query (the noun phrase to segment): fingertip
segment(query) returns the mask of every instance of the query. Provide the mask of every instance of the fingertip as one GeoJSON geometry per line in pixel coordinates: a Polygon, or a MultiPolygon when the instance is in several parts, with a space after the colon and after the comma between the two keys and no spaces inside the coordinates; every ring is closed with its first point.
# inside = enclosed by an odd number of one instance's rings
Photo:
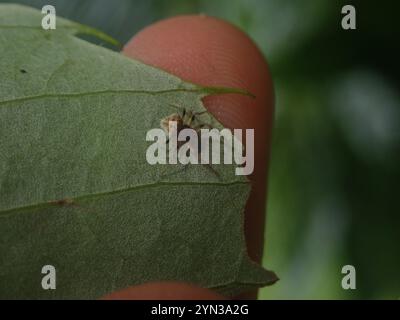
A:
{"type": "Polygon", "coordinates": [[[157,22],[145,28],[133,37],[124,48],[123,53],[130,57],[138,59],[148,64],[156,66],[191,82],[205,86],[212,86],[229,87],[243,89],[253,94],[255,98],[238,94],[213,95],[205,98],[204,102],[207,108],[226,126],[232,128],[255,128],[259,130],[263,130],[270,127],[273,109],[273,87],[267,63],[262,54],[254,43],[247,35],[231,24],[223,20],[203,15],[188,15],[175,17],[157,22]]]}
{"type": "Polygon", "coordinates": [[[103,297],[102,300],[225,300],[226,298],[210,290],[186,283],[178,282],[152,282],[130,287],[117,291],[103,297]]]}

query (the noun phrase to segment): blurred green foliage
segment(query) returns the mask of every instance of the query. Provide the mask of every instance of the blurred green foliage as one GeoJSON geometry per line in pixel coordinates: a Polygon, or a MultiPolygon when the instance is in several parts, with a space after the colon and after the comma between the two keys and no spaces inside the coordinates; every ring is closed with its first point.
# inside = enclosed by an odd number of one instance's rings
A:
{"type": "Polygon", "coordinates": [[[97,28],[124,42],[143,27],[157,20],[180,14],[202,13],[226,19],[241,28],[251,36],[268,58],[276,88],[276,116],[269,184],[267,229],[264,264],[279,274],[281,281],[274,286],[262,289],[260,295],[262,299],[291,298],[345,299],[380,298],[398,299],[400,295],[400,214],[398,181],[400,176],[400,101],[399,86],[400,56],[398,14],[400,10],[400,2],[388,1],[274,0],[187,0],[123,0],[115,1],[103,0],[15,1],[40,8],[45,4],[55,4],[57,14],[97,28]],[[346,31],[341,28],[341,7],[346,4],[353,4],[357,10],[357,30],[346,31]],[[341,287],[341,267],[347,264],[355,265],[357,273],[357,289],[345,291],[341,287]]]}

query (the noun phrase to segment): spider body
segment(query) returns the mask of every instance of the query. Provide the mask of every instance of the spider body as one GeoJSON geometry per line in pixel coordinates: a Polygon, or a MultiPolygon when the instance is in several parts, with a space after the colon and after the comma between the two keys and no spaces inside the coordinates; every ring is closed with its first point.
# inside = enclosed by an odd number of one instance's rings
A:
{"type": "MultiPolygon", "coordinates": [[[[172,134],[178,136],[181,131],[185,129],[191,129],[195,131],[199,139],[198,138],[199,143],[198,143],[196,152],[199,157],[201,153],[201,145],[200,130],[203,128],[207,128],[212,129],[212,126],[203,122],[199,121],[197,117],[203,114],[208,113],[208,111],[198,112],[189,111],[176,105],[170,105],[182,111],[182,114],[174,113],[164,118],[160,122],[160,126],[168,136],[172,134]],[[170,122],[176,122],[176,132],[170,132],[170,122]]],[[[177,141],[177,149],[179,150],[181,146],[189,142],[189,136],[186,141],[177,141]]],[[[211,171],[219,178],[219,174],[212,168],[210,164],[203,164],[211,171]]]]}
{"type": "MultiPolygon", "coordinates": [[[[173,134],[179,135],[180,132],[185,129],[192,129],[196,131],[199,137],[200,129],[207,127],[211,128],[211,126],[202,122],[198,121],[197,116],[202,114],[207,113],[207,111],[199,112],[195,112],[186,110],[175,105],[171,105],[182,110],[182,116],[178,113],[174,113],[164,118],[160,122],[160,126],[166,133],[168,136],[170,133],[169,123],[174,121],[177,124],[176,129],[177,132],[171,132],[173,134]],[[195,125],[197,121],[198,125],[195,125]]],[[[187,141],[178,141],[178,150],[183,144],[187,141]]],[[[199,145],[199,153],[200,151],[200,143],[199,145]]]]}

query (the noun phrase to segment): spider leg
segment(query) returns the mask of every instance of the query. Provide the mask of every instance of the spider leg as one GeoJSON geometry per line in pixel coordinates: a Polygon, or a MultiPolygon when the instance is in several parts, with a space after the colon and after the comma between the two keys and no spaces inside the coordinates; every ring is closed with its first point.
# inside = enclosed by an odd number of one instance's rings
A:
{"type": "Polygon", "coordinates": [[[214,129],[214,127],[207,123],[202,123],[198,125],[193,128],[193,129],[197,130],[205,128],[212,129],[214,129]]]}
{"type": "Polygon", "coordinates": [[[193,113],[196,117],[197,116],[204,114],[209,113],[209,111],[205,110],[205,111],[193,113]]]}
{"type": "Polygon", "coordinates": [[[207,167],[206,168],[212,172],[218,179],[219,180],[221,181],[222,180],[220,174],[209,164],[205,164],[203,165],[207,167]]]}

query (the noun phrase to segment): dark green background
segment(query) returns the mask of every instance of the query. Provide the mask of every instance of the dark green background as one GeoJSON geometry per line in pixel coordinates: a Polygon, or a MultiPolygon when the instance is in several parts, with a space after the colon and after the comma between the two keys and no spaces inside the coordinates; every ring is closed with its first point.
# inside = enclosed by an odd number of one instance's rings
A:
{"type": "Polygon", "coordinates": [[[202,13],[223,18],[238,26],[250,35],[268,58],[276,87],[276,116],[269,184],[268,219],[264,264],[279,274],[281,281],[272,287],[261,289],[261,298],[339,298],[344,299],[367,298],[383,298],[398,299],[400,295],[400,229],[399,186],[400,140],[399,47],[400,31],[399,22],[400,4],[394,1],[270,0],[199,0],[185,1],[74,0],[46,1],[14,1],[40,8],[46,4],[54,4],[59,15],[98,28],[124,43],[139,30],[154,21],[179,14],[202,13]],[[346,31],[341,28],[341,9],[344,4],[353,4],[357,10],[357,30],[346,31]],[[345,291],[341,287],[341,267],[347,264],[354,265],[357,273],[357,289],[345,291]]]}

